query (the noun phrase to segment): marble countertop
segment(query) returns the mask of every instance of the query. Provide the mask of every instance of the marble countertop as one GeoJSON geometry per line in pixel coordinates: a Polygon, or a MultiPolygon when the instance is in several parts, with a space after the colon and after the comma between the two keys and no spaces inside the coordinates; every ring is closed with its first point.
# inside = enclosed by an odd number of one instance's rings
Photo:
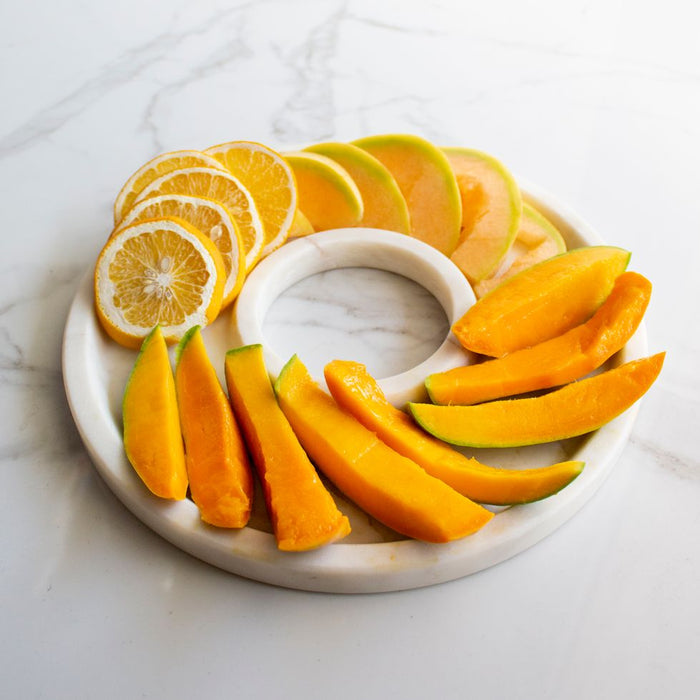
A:
{"type": "MultiPolygon", "coordinates": [[[[700,596],[699,330],[697,300],[700,296],[700,44],[697,40],[698,13],[686,2],[517,2],[310,1],[57,3],[5,3],[1,10],[0,83],[4,97],[0,120],[0,189],[2,200],[0,336],[2,508],[0,677],[8,698],[242,697],[253,698],[617,698],[695,697],[700,680],[700,596]],[[496,566],[447,584],[402,592],[349,596],[287,590],[243,579],[205,564],[170,545],[135,518],[103,483],[84,448],[68,408],[61,374],[61,341],[69,305],[110,230],[112,201],[133,169],[159,152],[245,138],[284,148],[321,140],[345,140],[382,132],[412,132],[444,145],[468,145],[495,154],[519,176],[548,190],[590,223],[607,242],[633,251],[631,266],[654,282],[654,292],[646,319],[650,352],[668,351],[664,372],[642,402],[632,436],[609,478],[578,514],[541,543],[496,566]]],[[[290,318],[306,347],[352,341],[353,352],[381,358],[384,373],[418,361],[447,327],[419,289],[392,285],[359,271],[341,284],[364,291],[353,302],[370,306],[374,316],[361,327],[342,325],[335,310],[349,294],[333,294],[320,317],[303,286],[272,309],[267,322],[272,339],[288,344],[290,318]],[[422,307],[412,334],[395,320],[422,307]]],[[[344,289],[326,275],[333,291],[344,289]]]]}

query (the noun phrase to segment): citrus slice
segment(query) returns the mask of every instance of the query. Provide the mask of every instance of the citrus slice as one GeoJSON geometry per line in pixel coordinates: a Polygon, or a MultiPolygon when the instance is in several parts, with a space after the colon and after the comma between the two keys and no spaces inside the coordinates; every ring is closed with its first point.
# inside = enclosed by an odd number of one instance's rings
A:
{"type": "Polygon", "coordinates": [[[222,309],[234,300],[241,288],[245,277],[245,254],[237,224],[223,205],[211,199],[174,194],[168,194],[148,198],[136,203],[126,214],[115,231],[135,222],[156,218],[173,217],[185,220],[210,239],[214,244],[222,256],[225,274],[222,309]]]}
{"type": "Polygon", "coordinates": [[[297,238],[309,235],[315,232],[313,227],[310,222],[301,209],[297,209],[293,221],[288,238],[297,238]]]}
{"type": "Polygon", "coordinates": [[[223,164],[234,176],[240,180],[252,195],[263,223],[265,236],[261,257],[265,256],[283,244],[289,235],[297,205],[297,191],[293,172],[282,156],[265,145],[248,141],[234,141],[207,148],[206,152],[223,164]]]}
{"type": "Polygon", "coordinates": [[[166,341],[177,342],[193,325],[206,325],[215,319],[221,307],[224,281],[224,268],[221,256],[211,240],[185,221],[169,218],[159,218],[135,223],[120,230],[110,237],[98,257],[94,274],[95,303],[97,315],[106,333],[119,344],[136,349],[155,326],[159,324],[166,341]]]}
{"type": "Polygon", "coordinates": [[[242,183],[227,171],[215,168],[194,167],[175,170],[156,179],[137,196],[136,202],[158,195],[175,194],[204,197],[217,201],[225,207],[237,224],[245,250],[246,270],[250,270],[260,258],[264,237],[264,229],[254,201],[250,193],[242,183]]]}
{"type": "Polygon", "coordinates": [[[129,177],[116,198],[114,206],[114,223],[118,224],[133,204],[139,193],[148,185],[160,176],[177,169],[193,167],[201,167],[222,168],[221,164],[212,156],[197,150],[180,150],[165,153],[157,156],[143,165],[129,177]]]}

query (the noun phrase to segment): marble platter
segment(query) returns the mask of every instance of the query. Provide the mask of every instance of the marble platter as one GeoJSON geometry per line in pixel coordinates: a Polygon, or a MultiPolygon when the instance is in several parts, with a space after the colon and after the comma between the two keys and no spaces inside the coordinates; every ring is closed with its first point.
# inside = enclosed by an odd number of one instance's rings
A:
{"type": "MultiPolygon", "coordinates": [[[[354,532],[344,541],[312,552],[292,554],[277,551],[259,492],[250,525],[236,532],[212,528],[202,522],[192,501],[166,502],[151,495],[137,477],[124,455],[121,437],[121,399],[125,382],[134,360],[134,353],[117,346],[104,335],[94,315],[91,270],[82,282],[71,307],[64,332],[63,353],[64,384],[74,420],[98,472],[120,501],[140,520],[178,548],[223,570],[262,582],[304,590],[343,593],[383,592],[421,587],[460,578],[503,561],[529,548],[565,523],[600,487],[627,442],[637,411],[636,405],[603,428],[587,436],[545,445],[509,450],[473,450],[468,452],[488,464],[518,468],[541,466],[565,459],[580,459],[587,464],[582,474],[561,493],[540,502],[501,510],[485,528],[468,538],[445,545],[433,545],[404,539],[371,519],[334,491],[340,507],[350,518],[354,532]]],[[[524,196],[557,224],[569,247],[602,243],[601,239],[584,221],[533,185],[521,183],[524,196]]],[[[237,344],[230,314],[225,314],[205,331],[205,343],[218,371],[222,372],[224,352],[237,344]]],[[[622,351],[609,361],[612,366],[646,355],[647,344],[643,325],[622,351]]]]}

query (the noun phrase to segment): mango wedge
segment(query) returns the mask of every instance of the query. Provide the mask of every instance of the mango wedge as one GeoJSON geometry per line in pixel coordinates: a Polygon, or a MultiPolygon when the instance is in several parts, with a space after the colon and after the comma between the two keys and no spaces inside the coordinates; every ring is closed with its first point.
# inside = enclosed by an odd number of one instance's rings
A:
{"type": "Polygon", "coordinates": [[[604,301],[612,289],[615,279],[626,269],[630,256],[629,251],[609,246],[593,246],[572,250],[539,263],[506,280],[468,309],[464,316],[453,325],[454,334],[466,349],[495,358],[557,336],[586,321],[604,301]]]}
{"type": "Polygon", "coordinates": [[[443,406],[413,403],[408,404],[409,411],[423,429],[442,440],[452,444],[476,447],[515,447],[549,442],[577,436],[596,430],[630,408],[650,387],[656,379],[662,367],[665,353],[660,353],[650,357],[629,362],[618,367],[579,381],[538,397],[503,400],[484,403],[473,406],[443,406]]]}
{"type": "Polygon", "coordinates": [[[262,345],[251,345],[228,351],[225,361],[225,375],[231,403],[263,485],[267,508],[279,549],[285,551],[305,551],[322,546],[346,536],[350,531],[349,521],[338,509],[331,495],[323,484],[278,405],[263,359],[262,345]]]}
{"type": "Polygon", "coordinates": [[[275,383],[275,389],[281,407],[305,450],[323,473],[346,495],[370,515],[401,534],[431,543],[442,543],[464,537],[477,531],[492,518],[493,513],[464,497],[443,482],[429,475],[418,465],[394,451],[337,405],[333,399],[316,384],[298,358],[293,357],[286,365],[275,383]]]}
{"type": "Polygon", "coordinates": [[[579,461],[569,461],[541,468],[521,470],[500,469],[484,465],[473,458],[469,458],[419,428],[408,415],[387,401],[376,381],[368,374],[363,364],[344,361],[334,361],[325,366],[325,378],[331,393],[339,405],[353,415],[368,429],[375,432],[380,439],[402,455],[413,460],[429,474],[440,479],[462,494],[475,501],[496,505],[506,505],[532,502],[552,495],[566,486],[581,473],[584,463],[579,461]]]}
{"type": "Polygon", "coordinates": [[[199,327],[195,326],[187,332],[178,345],[175,381],[182,431],[185,444],[187,469],[192,499],[199,509],[202,520],[218,527],[241,528],[247,524],[251,512],[253,492],[253,477],[246,450],[227,397],[209,360],[199,327]]]}
{"type": "Polygon", "coordinates": [[[158,497],[180,500],[185,499],[188,486],[185,458],[178,414],[175,386],[166,343],[160,327],[156,326],[144,340],[141,349],[127,383],[122,405],[124,446],[128,459],[148,489],[158,497]]]}
{"type": "Polygon", "coordinates": [[[607,299],[587,322],[555,338],[486,362],[465,366],[429,376],[425,383],[432,402],[439,404],[473,404],[490,400],[563,385],[580,378],[598,368],[617,351],[621,349],[632,336],[642,320],[651,295],[651,283],[639,273],[625,272],[617,278],[614,288],[607,299]]]}

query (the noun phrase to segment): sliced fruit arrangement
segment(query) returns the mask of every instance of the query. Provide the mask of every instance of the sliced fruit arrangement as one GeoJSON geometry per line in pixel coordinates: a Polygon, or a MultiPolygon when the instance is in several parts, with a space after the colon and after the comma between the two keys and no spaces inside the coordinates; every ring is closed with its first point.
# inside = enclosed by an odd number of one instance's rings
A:
{"type": "Polygon", "coordinates": [[[230,400],[251,454],[264,490],[266,504],[279,549],[286,551],[303,551],[315,548],[343,538],[350,532],[350,522],[338,509],[331,495],[322,482],[277,402],[264,362],[261,345],[252,345],[229,351],[225,359],[225,374],[230,400]]]}
{"type": "Polygon", "coordinates": [[[337,403],[394,450],[417,463],[429,474],[440,479],[462,494],[477,502],[500,505],[532,502],[553,495],[573,481],[582,471],[584,464],[579,461],[569,461],[541,468],[517,470],[490,467],[464,455],[424,431],[404,412],[394,407],[385,397],[378,384],[362,364],[346,361],[334,361],[325,366],[325,379],[331,394],[337,403]]]}

